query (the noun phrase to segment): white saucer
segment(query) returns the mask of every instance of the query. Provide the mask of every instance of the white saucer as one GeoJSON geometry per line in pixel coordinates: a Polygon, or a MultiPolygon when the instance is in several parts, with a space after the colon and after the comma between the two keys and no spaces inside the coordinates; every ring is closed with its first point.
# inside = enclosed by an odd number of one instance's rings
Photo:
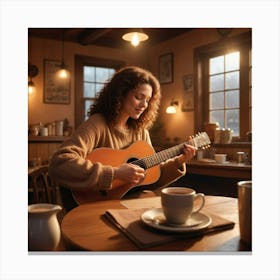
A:
{"type": "Polygon", "coordinates": [[[144,212],[141,216],[141,220],[147,225],[153,228],[165,231],[174,232],[191,232],[200,230],[206,228],[212,221],[211,217],[208,216],[200,212],[192,214],[192,216],[188,219],[187,223],[180,225],[173,225],[166,223],[166,222],[163,212],[161,208],[153,208],[155,209],[148,210],[144,212]]]}

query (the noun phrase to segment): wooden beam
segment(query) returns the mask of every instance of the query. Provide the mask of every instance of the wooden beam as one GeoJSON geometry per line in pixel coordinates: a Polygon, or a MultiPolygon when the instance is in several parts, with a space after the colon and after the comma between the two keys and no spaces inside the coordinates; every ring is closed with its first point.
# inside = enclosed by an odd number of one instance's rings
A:
{"type": "Polygon", "coordinates": [[[82,34],[79,39],[79,43],[83,45],[87,45],[92,43],[98,39],[99,38],[112,31],[112,29],[110,28],[102,28],[98,29],[85,31],[86,32],[82,34]]]}

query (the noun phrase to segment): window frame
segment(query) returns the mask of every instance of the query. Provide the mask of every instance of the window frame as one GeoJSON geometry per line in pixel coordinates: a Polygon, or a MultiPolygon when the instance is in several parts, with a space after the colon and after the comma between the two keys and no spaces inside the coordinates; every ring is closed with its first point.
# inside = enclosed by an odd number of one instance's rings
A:
{"type": "Polygon", "coordinates": [[[84,80],[83,77],[83,67],[85,66],[102,67],[109,68],[113,68],[117,70],[124,66],[125,64],[123,61],[108,59],[94,57],[79,55],[75,55],[75,128],[76,128],[84,122],[85,110],[84,106],[83,85],[84,80]]]}
{"type": "Polygon", "coordinates": [[[234,137],[232,141],[246,141],[247,137],[246,133],[252,129],[250,116],[248,108],[251,103],[249,92],[249,53],[251,49],[251,31],[232,37],[222,38],[220,41],[194,49],[194,72],[195,114],[195,131],[203,131],[205,123],[209,122],[209,94],[208,96],[209,88],[209,58],[240,50],[240,118],[240,137],[234,137]]]}

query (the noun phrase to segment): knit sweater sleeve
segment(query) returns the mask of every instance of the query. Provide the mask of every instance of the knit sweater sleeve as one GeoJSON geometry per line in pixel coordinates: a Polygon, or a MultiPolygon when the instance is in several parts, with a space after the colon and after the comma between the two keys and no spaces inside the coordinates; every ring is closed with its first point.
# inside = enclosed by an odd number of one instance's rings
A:
{"type": "Polygon", "coordinates": [[[50,162],[49,170],[50,174],[58,183],[75,190],[88,188],[94,190],[106,190],[111,188],[113,177],[113,167],[104,165],[98,162],[94,163],[86,159],[87,155],[97,146],[100,139],[100,131],[88,123],[85,123],[80,127],[70,139],[66,140],[58,150],[54,154],[50,162]]]}

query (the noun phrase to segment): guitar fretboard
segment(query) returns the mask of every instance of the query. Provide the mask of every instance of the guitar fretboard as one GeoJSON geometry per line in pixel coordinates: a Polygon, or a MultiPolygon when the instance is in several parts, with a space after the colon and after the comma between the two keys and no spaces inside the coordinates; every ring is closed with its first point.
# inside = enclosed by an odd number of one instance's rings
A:
{"type": "MultiPolygon", "coordinates": [[[[174,157],[181,154],[184,144],[180,144],[175,146],[174,146],[165,150],[158,152],[157,153],[144,158],[133,161],[132,163],[141,167],[145,169],[147,169],[157,165],[165,161],[170,158],[174,157]]],[[[188,142],[185,143],[188,144],[188,142]]]]}
{"type": "Polygon", "coordinates": [[[170,158],[180,155],[182,152],[183,147],[186,143],[187,144],[194,146],[196,149],[201,148],[209,147],[210,141],[208,135],[205,132],[199,133],[194,137],[188,141],[182,144],[177,145],[149,156],[144,158],[135,160],[136,161],[130,162],[141,167],[145,169],[147,169],[157,165],[165,161],[170,158]]]}

